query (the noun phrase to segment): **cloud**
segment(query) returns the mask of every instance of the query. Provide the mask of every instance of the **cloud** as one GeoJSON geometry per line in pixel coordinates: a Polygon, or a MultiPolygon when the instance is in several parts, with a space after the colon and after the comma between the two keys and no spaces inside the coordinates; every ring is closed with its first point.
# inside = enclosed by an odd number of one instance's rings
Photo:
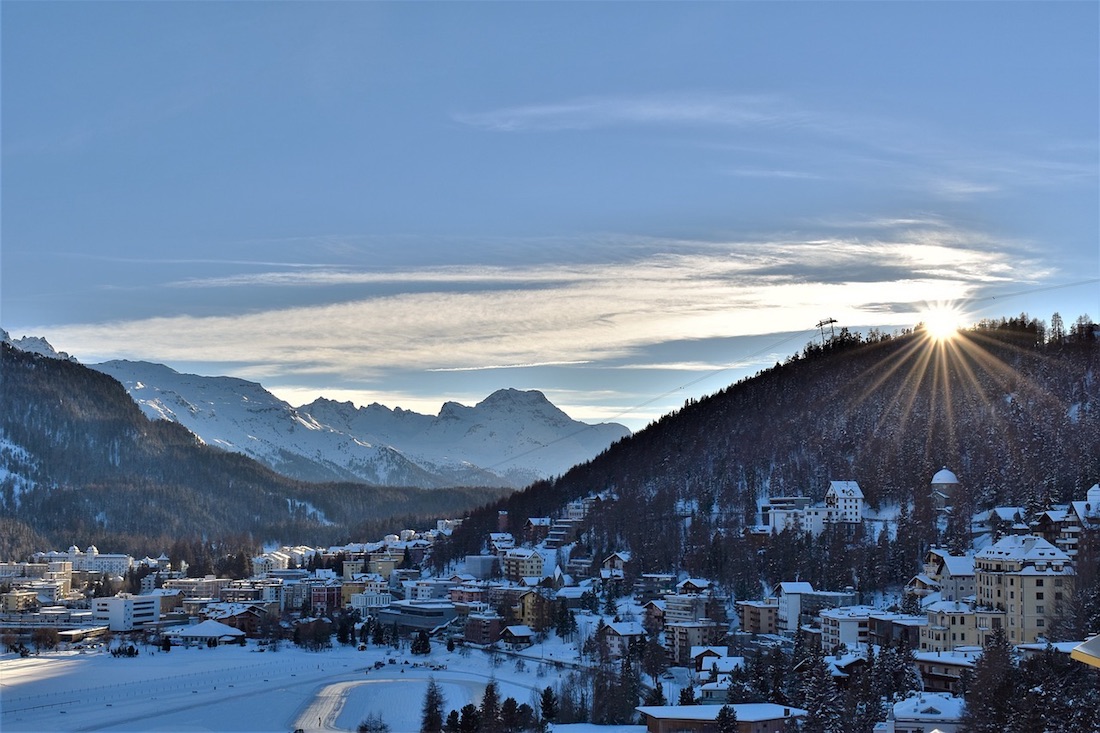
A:
{"type": "Polygon", "coordinates": [[[681,93],[632,96],[583,97],[564,102],[510,107],[474,113],[456,113],[451,116],[460,123],[482,129],[507,132],[532,131],[582,130],[624,125],[683,124],[742,127],[757,126],[801,126],[811,123],[810,116],[779,95],[752,95],[681,93]]]}
{"type": "MultiPolygon", "coordinates": [[[[383,273],[294,272],[318,287],[341,279],[429,283],[434,286],[333,302],[230,315],[166,317],[108,323],[37,328],[57,346],[87,361],[110,358],[140,358],[173,363],[220,363],[233,375],[287,382],[341,380],[364,384],[396,372],[463,371],[555,365],[618,366],[660,364],[644,351],[661,343],[807,331],[822,317],[836,318],[842,325],[913,326],[924,302],[968,300],[988,284],[1043,277],[1044,271],[1019,251],[993,250],[984,234],[945,228],[906,225],[887,230],[864,230],[864,236],[828,236],[725,242],[650,239],[639,242],[626,261],[608,249],[606,260],[490,269],[477,267],[415,268],[383,273]]],[[[283,281],[260,272],[247,283],[273,285],[283,281]]],[[[664,368],[682,368],[694,359],[671,355],[664,368]]],[[[231,279],[221,279],[220,287],[237,286],[231,279]]]]}

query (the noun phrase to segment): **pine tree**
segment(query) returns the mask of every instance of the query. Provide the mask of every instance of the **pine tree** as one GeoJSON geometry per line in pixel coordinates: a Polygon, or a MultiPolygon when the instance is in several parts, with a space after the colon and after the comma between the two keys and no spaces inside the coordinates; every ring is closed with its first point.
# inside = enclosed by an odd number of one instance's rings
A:
{"type": "Polygon", "coordinates": [[[431,653],[431,645],[430,640],[426,631],[422,630],[419,631],[410,648],[410,652],[415,655],[427,655],[431,653]]]}
{"type": "Polygon", "coordinates": [[[479,711],[480,715],[479,733],[502,733],[502,729],[500,717],[501,707],[497,683],[491,679],[486,686],[479,711]]]}
{"type": "Polygon", "coordinates": [[[1012,714],[1012,705],[1017,693],[1017,673],[1013,660],[1011,647],[1008,643],[1002,627],[996,627],[990,641],[975,664],[974,678],[967,696],[963,720],[963,730],[967,733],[1002,733],[1008,729],[1012,714]]]}
{"type": "Polygon", "coordinates": [[[540,698],[540,712],[542,720],[548,723],[552,723],[557,720],[559,709],[557,696],[551,686],[547,686],[542,692],[540,698]]]}
{"type": "Polygon", "coordinates": [[[421,733],[441,733],[443,726],[443,710],[445,702],[442,690],[433,677],[430,676],[422,707],[422,714],[421,733]]]}
{"type": "Polygon", "coordinates": [[[739,729],[736,712],[731,705],[727,704],[721,707],[716,718],[717,733],[737,733],[739,729]]]}
{"type": "Polygon", "coordinates": [[[695,705],[696,703],[695,692],[694,687],[690,684],[680,690],[678,705],[695,705]]]}
{"type": "Polygon", "coordinates": [[[844,733],[844,723],[842,716],[841,700],[824,657],[818,652],[809,663],[809,670],[805,673],[802,688],[802,706],[809,712],[803,722],[804,733],[844,733]]]}

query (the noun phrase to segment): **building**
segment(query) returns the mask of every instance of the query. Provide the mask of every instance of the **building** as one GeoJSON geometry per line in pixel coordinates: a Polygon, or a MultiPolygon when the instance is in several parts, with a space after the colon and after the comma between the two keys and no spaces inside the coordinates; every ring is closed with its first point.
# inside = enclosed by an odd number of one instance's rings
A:
{"type": "Polygon", "coordinates": [[[160,620],[161,599],[157,596],[135,596],[128,594],[120,594],[113,597],[93,599],[92,610],[94,623],[107,625],[111,631],[128,631],[155,626],[160,620]]]}
{"type": "Polygon", "coordinates": [[[102,553],[93,545],[89,546],[83,553],[77,546],[73,545],[68,549],[67,553],[52,551],[44,553],[35,553],[33,559],[37,562],[70,562],[72,572],[83,572],[95,575],[124,576],[134,565],[134,558],[130,555],[114,553],[102,553]]]}
{"type": "Polygon", "coordinates": [[[505,551],[500,555],[502,573],[505,578],[514,582],[518,582],[525,577],[543,578],[544,572],[544,560],[541,554],[534,550],[525,548],[513,548],[505,551]]]}
{"type": "Polygon", "coordinates": [[[208,575],[202,578],[182,578],[165,580],[162,587],[169,589],[177,589],[181,591],[185,599],[219,599],[223,589],[228,588],[233,581],[228,578],[218,578],[213,575],[208,575]]]}
{"type": "Polygon", "coordinates": [[[844,480],[846,481],[831,481],[825,496],[825,505],[831,512],[828,521],[850,524],[858,524],[863,521],[864,495],[856,481],[844,480]]]}
{"type": "Polygon", "coordinates": [[[911,649],[920,649],[921,635],[921,630],[928,626],[928,618],[923,615],[913,615],[881,611],[877,611],[869,616],[868,637],[869,643],[879,646],[896,646],[901,640],[911,649]]]}
{"type": "Polygon", "coordinates": [[[802,496],[772,497],[760,505],[761,525],[766,526],[771,533],[778,533],[787,530],[808,532],[816,536],[824,531],[825,527],[834,524],[854,525],[862,523],[865,500],[864,495],[857,482],[848,480],[840,481],[833,480],[826,492],[824,502],[812,505],[810,497],[802,496]]]}
{"type": "Polygon", "coordinates": [[[842,645],[851,648],[868,643],[870,616],[877,610],[868,606],[849,606],[831,609],[823,609],[819,614],[822,631],[822,648],[829,652],[842,645]]]}
{"type": "Polygon", "coordinates": [[[756,634],[778,634],[778,602],[774,597],[758,601],[736,601],[735,605],[740,621],[740,630],[745,633],[756,634]]]}
{"type": "Polygon", "coordinates": [[[799,626],[817,617],[823,609],[857,605],[859,596],[850,588],[843,591],[817,591],[807,582],[782,582],[775,587],[774,594],[777,600],[777,624],[780,631],[796,631],[799,626]]]}
{"type": "Polygon", "coordinates": [[[542,592],[530,589],[519,596],[513,609],[516,620],[519,624],[528,626],[536,631],[543,631],[552,626],[556,609],[554,601],[542,592]]]}
{"type": "Polygon", "coordinates": [[[713,646],[719,640],[722,630],[716,622],[708,620],[691,621],[665,622],[665,646],[670,665],[687,667],[692,665],[691,652],[693,647],[713,646]]]}
{"type": "Polygon", "coordinates": [[[985,644],[996,626],[1003,625],[1009,644],[1031,643],[1044,637],[1051,623],[1060,617],[1072,596],[1074,585],[1074,571],[1069,556],[1046,540],[1032,535],[1008,535],[975,555],[975,577],[977,588],[977,623],[982,635],[980,643],[985,644]]]}
{"type": "Polygon", "coordinates": [[[926,554],[921,574],[915,577],[906,587],[906,591],[919,597],[924,597],[936,592],[940,593],[940,599],[950,601],[961,600],[976,594],[973,555],[952,555],[946,548],[931,547],[926,554]]]}
{"type": "Polygon", "coordinates": [[[959,482],[957,476],[945,466],[933,476],[930,488],[933,510],[941,514],[953,507],[953,500],[959,486],[959,482]]]}
{"type": "Polygon", "coordinates": [[[894,704],[889,714],[888,720],[875,726],[874,733],[924,733],[928,731],[937,731],[941,733],[956,733],[962,729],[963,699],[947,693],[924,692],[913,695],[894,704]]]}
{"type": "Polygon", "coordinates": [[[377,616],[379,623],[385,625],[395,624],[400,632],[417,632],[423,630],[431,633],[441,629],[458,617],[454,604],[446,601],[421,602],[400,600],[392,603],[387,607],[379,609],[377,616]]]}
{"type": "Polygon", "coordinates": [[[0,594],[0,612],[7,613],[20,613],[39,608],[38,592],[27,589],[16,589],[0,594]]]}
{"type": "Polygon", "coordinates": [[[957,601],[939,601],[928,605],[924,608],[927,618],[927,623],[920,631],[920,651],[943,652],[954,650],[958,647],[980,646],[982,642],[977,624],[977,615],[971,604],[957,601]]]}
{"type": "Polygon", "coordinates": [[[931,651],[914,652],[914,660],[925,690],[929,692],[943,692],[953,694],[963,694],[961,677],[965,674],[972,677],[976,660],[982,652],[982,647],[962,647],[945,652],[931,651]]]}
{"type": "Polygon", "coordinates": [[[497,613],[486,612],[484,613],[472,613],[468,615],[464,629],[464,640],[468,643],[485,646],[494,643],[499,640],[501,632],[504,627],[504,621],[497,613]]]}
{"type": "MultiPolygon", "coordinates": [[[[641,714],[647,733],[717,733],[716,718],[723,705],[653,706],[642,706],[634,708],[641,714]]],[[[731,704],[736,715],[738,733],[782,733],[790,728],[791,720],[804,717],[808,712],[802,709],[770,703],[731,704]]]]}
{"type": "Polygon", "coordinates": [[[611,659],[620,659],[627,656],[632,644],[644,643],[647,634],[639,622],[614,622],[600,627],[596,631],[597,638],[605,644],[611,659]]]}

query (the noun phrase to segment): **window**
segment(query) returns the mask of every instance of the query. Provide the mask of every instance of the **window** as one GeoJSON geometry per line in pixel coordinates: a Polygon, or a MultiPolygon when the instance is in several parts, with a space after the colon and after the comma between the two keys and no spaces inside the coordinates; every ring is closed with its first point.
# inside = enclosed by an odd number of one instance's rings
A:
{"type": "Polygon", "coordinates": [[[1037,605],[1036,608],[1036,613],[1039,614],[1043,614],[1044,612],[1044,606],[1042,605],[1037,605]]]}
{"type": "Polygon", "coordinates": [[[1040,618],[1036,620],[1036,626],[1039,627],[1044,627],[1045,625],[1045,619],[1040,618]]]}
{"type": "Polygon", "coordinates": [[[1036,592],[1035,595],[1036,600],[1043,600],[1044,595],[1043,592],[1036,592]]]}
{"type": "Polygon", "coordinates": [[[1040,578],[1037,578],[1035,582],[1036,587],[1042,587],[1044,583],[1044,579],[1040,578]]]}

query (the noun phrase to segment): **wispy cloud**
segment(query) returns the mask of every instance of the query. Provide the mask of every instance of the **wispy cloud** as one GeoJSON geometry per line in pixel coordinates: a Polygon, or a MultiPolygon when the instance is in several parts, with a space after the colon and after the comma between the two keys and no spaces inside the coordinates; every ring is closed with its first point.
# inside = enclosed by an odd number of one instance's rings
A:
{"type": "MultiPolygon", "coordinates": [[[[645,349],[666,342],[803,331],[826,315],[848,325],[913,326],[922,303],[966,299],[991,283],[1045,276],[1035,261],[1015,252],[990,251],[985,235],[947,228],[903,226],[868,237],[834,236],[731,242],[649,240],[638,246],[637,259],[504,269],[448,268],[381,273],[300,273],[306,277],[323,276],[320,285],[334,278],[382,278],[394,282],[433,282],[437,286],[339,302],[221,316],[184,316],[38,329],[59,347],[86,360],[109,358],[148,358],[164,362],[221,362],[229,373],[256,378],[277,373],[285,380],[296,374],[366,381],[392,371],[469,371],[542,366],[652,364],[652,356],[638,358],[645,349]],[[881,308],[886,292],[891,302],[912,304],[909,309],[881,308]]],[[[668,368],[707,368],[680,355],[667,360],[668,368]]],[[[249,283],[273,281],[262,276],[249,283]]]]}
{"type": "Polygon", "coordinates": [[[526,131],[581,130],[623,125],[646,124],[686,124],[742,127],[753,126],[792,126],[809,124],[811,117],[780,95],[750,95],[690,93],[634,96],[589,96],[563,102],[510,107],[480,112],[455,113],[451,116],[460,123],[488,130],[511,132],[526,131]]]}

